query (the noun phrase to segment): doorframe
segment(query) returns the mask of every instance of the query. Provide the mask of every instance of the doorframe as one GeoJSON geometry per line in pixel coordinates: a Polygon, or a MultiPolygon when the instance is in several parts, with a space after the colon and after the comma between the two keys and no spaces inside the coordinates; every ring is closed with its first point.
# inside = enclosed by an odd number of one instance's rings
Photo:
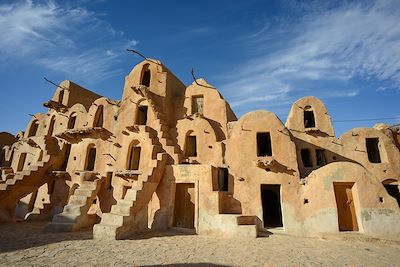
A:
{"type": "Polygon", "coordinates": [[[197,234],[198,234],[199,224],[199,181],[197,180],[178,180],[180,181],[175,181],[174,188],[174,195],[173,193],[174,198],[173,203],[174,209],[172,215],[172,228],[173,228],[189,232],[192,230],[197,234]],[[194,229],[182,228],[173,226],[174,215],[175,209],[176,187],[177,183],[178,184],[193,184],[194,186],[194,190],[195,200],[194,205],[195,203],[194,212],[194,229]]]}
{"type": "Polygon", "coordinates": [[[259,186],[260,203],[261,211],[261,220],[263,229],[267,229],[265,230],[272,229],[282,229],[284,232],[285,230],[285,223],[284,214],[283,201],[282,193],[283,185],[279,183],[269,183],[271,184],[265,183],[261,183],[259,186]],[[264,224],[264,211],[262,197],[262,187],[265,186],[279,186],[279,198],[281,213],[282,226],[272,227],[265,227],[264,224]]]}
{"type": "Polygon", "coordinates": [[[343,232],[339,230],[339,218],[337,205],[335,191],[335,185],[352,185],[351,189],[351,193],[352,193],[355,212],[357,224],[358,226],[358,231],[350,231],[353,232],[364,233],[364,228],[362,222],[361,206],[360,202],[358,186],[357,182],[353,181],[333,181],[332,183],[333,195],[334,205],[336,214],[337,226],[337,230],[339,233],[343,232]]]}

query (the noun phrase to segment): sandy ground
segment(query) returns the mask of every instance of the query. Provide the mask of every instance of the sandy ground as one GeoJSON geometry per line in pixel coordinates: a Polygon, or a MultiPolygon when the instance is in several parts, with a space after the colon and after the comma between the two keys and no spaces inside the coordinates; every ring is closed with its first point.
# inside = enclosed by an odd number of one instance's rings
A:
{"type": "Polygon", "coordinates": [[[296,237],[276,234],[261,238],[247,240],[243,239],[221,239],[191,235],[180,235],[176,233],[150,233],[141,235],[133,239],[108,242],[100,242],[92,240],[91,231],[85,231],[74,233],[42,233],[43,223],[19,223],[17,224],[0,224],[0,266],[7,266],[172,266],[337,266],[400,266],[400,243],[395,241],[380,241],[338,240],[296,237]]]}

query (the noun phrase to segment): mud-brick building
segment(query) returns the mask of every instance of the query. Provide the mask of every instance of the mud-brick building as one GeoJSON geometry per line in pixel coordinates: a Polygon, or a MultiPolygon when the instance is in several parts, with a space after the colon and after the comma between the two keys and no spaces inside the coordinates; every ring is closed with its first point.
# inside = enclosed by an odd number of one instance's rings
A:
{"type": "Polygon", "coordinates": [[[216,88],[200,78],[187,87],[164,66],[159,61],[148,59],[135,66],[126,77],[121,100],[114,100],[101,96],[69,81],[62,82],[57,88],[52,99],[43,104],[48,109],[46,114],[35,113],[24,132],[19,132],[14,139],[6,134],[0,134],[1,155],[0,216],[1,221],[24,220],[48,220],[47,231],[71,231],[92,227],[94,239],[122,239],[143,231],[179,228],[205,235],[257,237],[272,229],[290,234],[308,236],[345,231],[355,231],[373,236],[386,237],[400,234],[399,184],[400,172],[400,135],[398,126],[377,125],[373,128],[356,128],[336,138],[328,111],[322,102],[314,97],[304,97],[293,104],[286,122],[282,122],[274,113],[263,110],[249,112],[238,119],[216,88]]]}

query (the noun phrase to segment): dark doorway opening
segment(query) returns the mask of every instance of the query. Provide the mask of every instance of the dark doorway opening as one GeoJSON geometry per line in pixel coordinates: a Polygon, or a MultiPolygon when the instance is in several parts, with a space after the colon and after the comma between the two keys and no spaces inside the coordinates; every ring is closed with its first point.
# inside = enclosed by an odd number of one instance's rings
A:
{"type": "Polygon", "coordinates": [[[48,135],[50,136],[53,135],[55,123],[55,117],[54,115],[51,119],[49,127],[48,135]]]}
{"type": "Polygon", "coordinates": [[[150,87],[151,73],[149,69],[147,69],[148,67],[148,65],[144,67],[143,72],[141,83],[141,85],[143,85],[147,87],[150,87]]]}
{"type": "Polygon", "coordinates": [[[85,170],[92,171],[94,170],[96,155],[96,149],[93,145],[92,147],[89,147],[88,150],[86,166],[85,170]]]}
{"type": "Polygon", "coordinates": [[[316,149],[316,156],[317,162],[317,166],[322,166],[326,165],[325,150],[321,149],[316,149]]]}
{"type": "Polygon", "coordinates": [[[196,157],[197,155],[197,141],[196,136],[186,136],[186,146],[185,153],[186,157],[196,157]]]}
{"type": "Polygon", "coordinates": [[[272,156],[272,152],[271,137],[269,132],[258,132],[257,135],[257,156],[272,156]]]}
{"type": "Polygon", "coordinates": [[[281,202],[280,191],[281,185],[261,185],[261,196],[263,212],[263,217],[264,227],[282,227],[283,225],[282,219],[281,202]]]}
{"type": "Polygon", "coordinates": [[[353,199],[352,190],[354,183],[334,183],[334,189],[337,207],[338,217],[339,231],[358,231],[358,225],[357,221],[355,208],[353,199]]]}
{"type": "Polygon", "coordinates": [[[141,151],[141,147],[139,147],[131,146],[130,152],[129,155],[128,166],[128,170],[138,170],[139,168],[140,157],[141,151]]]}
{"type": "Polygon", "coordinates": [[[368,158],[371,163],[381,163],[381,159],[379,149],[379,138],[366,138],[366,146],[367,150],[368,158]]]}
{"type": "Polygon", "coordinates": [[[64,90],[63,89],[59,91],[58,102],[58,103],[62,104],[64,96],[64,90]]]}
{"type": "Polygon", "coordinates": [[[147,124],[147,120],[148,106],[139,106],[138,110],[137,121],[136,125],[145,125],[147,124]]]}
{"type": "Polygon", "coordinates": [[[391,197],[395,198],[400,208],[400,194],[399,189],[397,184],[384,184],[384,186],[387,192],[391,197]]]}
{"type": "Polygon", "coordinates": [[[314,112],[312,111],[304,111],[304,127],[306,128],[310,128],[315,127],[315,121],[314,112]]]}
{"type": "Polygon", "coordinates": [[[71,149],[71,144],[66,144],[66,148],[65,155],[62,166],[61,167],[61,171],[65,171],[66,170],[69,158],[71,149]]]}
{"type": "Polygon", "coordinates": [[[68,125],[68,129],[73,129],[75,127],[76,119],[77,115],[76,114],[72,114],[70,118],[69,117],[68,125]]]}
{"type": "Polygon", "coordinates": [[[192,99],[192,114],[197,114],[195,113],[202,114],[203,114],[204,98],[202,95],[200,96],[193,96],[192,99]]]}
{"type": "Polygon", "coordinates": [[[229,187],[229,172],[227,168],[218,168],[218,191],[228,191],[229,187]]]}
{"type": "Polygon", "coordinates": [[[29,132],[28,137],[35,136],[37,133],[38,128],[39,124],[37,120],[33,121],[35,122],[32,122],[29,132]]]}
{"type": "Polygon", "coordinates": [[[103,127],[103,105],[100,105],[97,110],[95,116],[94,125],[92,126],[97,127],[103,127]]]}
{"type": "Polygon", "coordinates": [[[195,188],[193,183],[177,183],[176,186],[175,198],[174,215],[174,220],[173,225],[176,227],[194,229],[195,207],[195,188]]]}
{"type": "Polygon", "coordinates": [[[301,156],[304,167],[313,167],[312,161],[311,158],[310,150],[308,149],[301,149],[301,156]]]}
{"type": "Polygon", "coordinates": [[[20,156],[18,163],[17,170],[19,172],[23,170],[25,164],[27,153],[21,153],[20,156]]]}

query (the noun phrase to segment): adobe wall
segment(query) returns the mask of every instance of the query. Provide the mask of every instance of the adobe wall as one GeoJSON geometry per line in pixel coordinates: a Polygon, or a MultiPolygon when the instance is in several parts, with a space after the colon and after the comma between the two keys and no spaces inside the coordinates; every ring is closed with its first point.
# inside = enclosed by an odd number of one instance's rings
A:
{"type": "Polygon", "coordinates": [[[313,171],[308,177],[306,185],[302,189],[299,200],[307,199],[309,202],[304,204],[300,213],[289,207],[286,207],[291,224],[297,224],[293,233],[299,235],[314,236],[320,233],[338,232],[338,216],[334,188],[334,183],[354,183],[352,190],[359,232],[374,236],[394,237],[400,233],[400,226],[396,223],[400,218],[399,208],[395,199],[388,195],[380,180],[374,176],[359,164],[346,162],[332,163],[313,171]]]}

